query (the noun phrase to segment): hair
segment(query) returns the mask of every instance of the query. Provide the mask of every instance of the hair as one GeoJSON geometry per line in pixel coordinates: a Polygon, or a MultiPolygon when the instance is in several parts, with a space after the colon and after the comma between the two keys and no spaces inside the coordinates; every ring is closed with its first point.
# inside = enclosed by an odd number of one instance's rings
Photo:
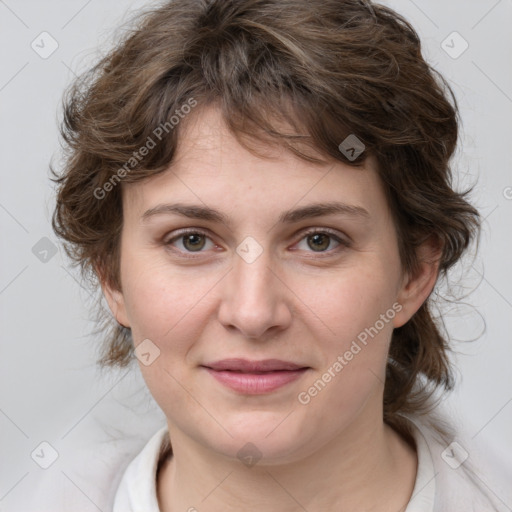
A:
{"type": "MultiPolygon", "coordinates": [[[[55,232],[64,240],[66,252],[88,277],[102,280],[121,290],[119,270],[123,183],[140,181],[165,171],[173,160],[182,127],[187,120],[185,105],[214,106],[219,108],[229,129],[244,147],[255,153],[249,141],[280,145],[300,157],[312,162],[340,161],[361,168],[369,156],[375,156],[378,173],[395,223],[402,269],[413,275],[419,268],[418,246],[433,236],[441,248],[438,278],[446,274],[480,232],[480,216],[466,198],[472,189],[457,192],[452,185],[452,173],[449,163],[457,145],[459,117],[455,95],[446,80],[422,58],[420,39],[412,26],[391,8],[361,0],[172,0],[139,15],[135,24],[105,57],[70,86],[64,97],[64,117],[60,129],[67,155],[62,173],[52,170],[57,187],[57,199],[52,221],[55,232]],[[343,150],[343,143],[351,134],[364,151],[356,157],[343,150]],[[280,131],[283,121],[293,132],[280,131]]],[[[432,314],[432,294],[407,323],[392,332],[384,391],[384,421],[403,432],[405,428],[400,416],[425,411],[436,388],[453,389],[454,379],[448,357],[449,341],[432,314]]],[[[103,367],[125,367],[133,358],[134,349],[130,330],[114,322],[106,336],[99,364],[103,367]]]]}

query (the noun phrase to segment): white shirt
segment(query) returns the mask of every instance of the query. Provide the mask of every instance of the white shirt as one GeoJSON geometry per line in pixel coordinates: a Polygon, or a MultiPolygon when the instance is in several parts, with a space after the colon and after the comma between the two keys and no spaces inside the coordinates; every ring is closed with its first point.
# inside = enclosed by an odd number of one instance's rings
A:
{"type": "MultiPolygon", "coordinates": [[[[474,450],[468,453],[469,441],[460,440],[453,444],[446,445],[429,426],[409,417],[417,450],[418,460],[418,468],[413,493],[405,512],[510,512],[512,508],[512,499],[509,494],[512,487],[512,475],[507,475],[500,484],[496,477],[489,477],[489,474],[479,462],[475,464],[472,459],[478,455],[474,450]],[[507,482],[507,490],[503,482],[507,482]]],[[[159,512],[156,489],[156,474],[160,457],[168,446],[168,431],[166,426],[155,433],[142,450],[131,462],[122,477],[114,499],[113,512],[159,512]]]]}

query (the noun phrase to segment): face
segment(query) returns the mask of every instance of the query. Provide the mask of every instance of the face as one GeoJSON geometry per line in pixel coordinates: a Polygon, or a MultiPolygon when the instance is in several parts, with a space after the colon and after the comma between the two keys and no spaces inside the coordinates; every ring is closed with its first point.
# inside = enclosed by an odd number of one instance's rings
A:
{"type": "Polygon", "coordinates": [[[205,109],[184,127],[175,161],[166,172],[141,182],[123,185],[123,226],[121,246],[121,291],[103,288],[117,321],[131,328],[135,346],[139,348],[141,371],[152,395],[167,416],[171,437],[190,440],[232,458],[248,441],[256,445],[269,464],[302,458],[382,417],[382,397],[388,348],[393,328],[405,324],[429,294],[436,278],[428,269],[413,280],[402,273],[393,221],[371,157],[361,170],[338,162],[325,165],[312,164],[284,150],[273,149],[268,158],[257,157],[238,144],[214,108],[205,109]],[[241,366],[239,361],[215,364],[226,359],[243,359],[255,364],[267,360],[281,360],[274,366],[241,366]],[[296,364],[295,371],[281,362],[296,364]]]}

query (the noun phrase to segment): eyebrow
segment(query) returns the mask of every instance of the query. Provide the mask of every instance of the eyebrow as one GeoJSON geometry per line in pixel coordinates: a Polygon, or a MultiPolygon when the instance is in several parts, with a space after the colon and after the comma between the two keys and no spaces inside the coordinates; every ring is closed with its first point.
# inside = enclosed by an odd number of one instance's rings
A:
{"type": "MultiPolygon", "coordinates": [[[[339,202],[330,202],[326,203],[317,203],[285,211],[279,216],[279,223],[289,224],[312,218],[329,215],[340,214],[356,218],[369,219],[370,215],[368,211],[361,206],[351,205],[339,202]]],[[[179,204],[166,204],[158,205],[145,211],[141,217],[141,221],[144,223],[156,215],[169,214],[174,214],[193,219],[197,219],[229,224],[229,218],[224,214],[216,210],[206,206],[179,204]]]]}

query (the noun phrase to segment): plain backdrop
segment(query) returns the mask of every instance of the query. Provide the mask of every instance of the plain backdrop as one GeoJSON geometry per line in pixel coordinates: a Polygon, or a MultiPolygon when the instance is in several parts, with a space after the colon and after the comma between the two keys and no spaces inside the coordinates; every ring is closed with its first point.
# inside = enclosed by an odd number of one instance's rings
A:
{"type": "MultiPolygon", "coordinates": [[[[57,130],[62,92],[72,79],[95,60],[98,48],[108,48],[114,29],[127,19],[128,12],[150,4],[146,1],[54,0],[0,0],[0,35],[1,55],[0,78],[0,224],[1,228],[0,277],[1,352],[0,367],[0,511],[23,510],[22,502],[50,472],[82,503],[81,510],[99,510],[86,478],[73,475],[71,467],[80,457],[106,448],[105,440],[130,437],[133,449],[138,449],[165,420],[145,388],[137,367],[130,371],[99,372],[95,365],[98,338],[90,334],[94,326],[90,312],[91,295],[82,286],[52,231],[50,221],[54,198],[48,170],[50,161],[59,162],[59,139],[57,130]],[[37,463],[37,452],[54,453],[41,442],[48,442],[58,455],[58,461],[46,470],[37,463]]],[[[461,109],[462,127],[459,149],[453,162],[457,187],[477,183],[473,199],[485,219],[479,255],[453,270],[454,291],[467,295],[462,304],[450,306],[446,320],[457,355],[453,357],[458,379],[457,389],[446,399],[472,437],[512,464],[512,274],[510,265],[512,250],[512,69],[510,65],[512,8],[511,0],[393,0],[386,3],[409,19],[422,37],[425,57],[451,82],[461,109]]]]}

